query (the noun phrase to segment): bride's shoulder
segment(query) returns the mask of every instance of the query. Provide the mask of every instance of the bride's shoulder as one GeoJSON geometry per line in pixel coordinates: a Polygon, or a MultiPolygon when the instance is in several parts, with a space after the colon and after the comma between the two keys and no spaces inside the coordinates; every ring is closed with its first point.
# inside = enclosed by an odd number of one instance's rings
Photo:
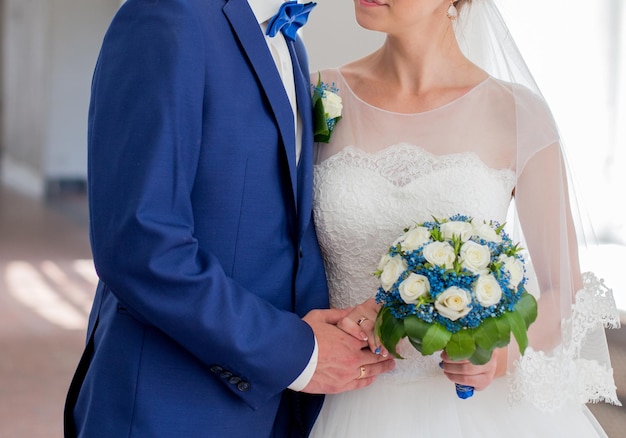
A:
{"type": "Polygon", "coordinates": [[[491,77],[489,82],[492,89],[491,95],[496,96],[503,102],[507,102],[514,105],[515,111],[519,113],[527,113],[537,118],[545,118],[552,119],[551,111],[547,102],[538,90],[531,89],[530,87],[523,84],[505,81],[497,78],[491,77]]]}
{"type": "Polygon", "coordinates": [[[546,105],[545,99],[541,95],[540,93],[521,83],[511,82],[495,78],[496,77],[490,77],[492,86],[499,89],[503,93],[508,95],[517,102],[527,102],[536,105],[546,105]]]}

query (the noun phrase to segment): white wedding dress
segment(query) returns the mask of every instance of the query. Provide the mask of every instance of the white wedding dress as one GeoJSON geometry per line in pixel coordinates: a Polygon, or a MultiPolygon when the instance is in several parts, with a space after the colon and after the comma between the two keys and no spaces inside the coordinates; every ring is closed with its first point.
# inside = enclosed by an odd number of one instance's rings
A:
{"type": "MultiPolygon", "coordinates": [[[[374,107],[359,99],[351,90],[338,69],[322,71],[322,81],[335,85],[343,100],[343,114],[329,144],[317,144],[314,191],[314,214],[318,236],[325,260],[332,306],[342,308],[358,304],[375,295],[379,282],[373,274],[381,257],[406,226],[435,217],[446,217],[459,213],[478,218],[506,221],[513,192],[521,172],[516,164],[521,158],[516,146],[520,139],[513,126],[521,110],[544,116],[547,120],[536,135],[541,143],[550,144],[555,133],[549,111],[529,92],[518,93],[527,101],[520,105],[519,96],[513,97],[511,85],[489,78],[458,99],[434,110],[418,114],[398,114],[374,107]]],[[[552,401],[544,400],[546,409],[539,410],[531,401],[535,395],[520,389],[517,396],[511,396],[512,375],[497,379],[485,390],[466,400],[457,398],[454,384],[445,377],[439,366],[439,353],[425,358],[406,343],[400,347],[404,360],[397,360],[395,370],[380,377],[367,388],[327,397],[312,433],[313,438],[415,437],[420,438],[445,437],[503,438],[524,437],[592,437],[607,436],[582,402],[561,397],[552,401]]],[[[593,392],[596,399],[611,399],[603,391],[612,392],[611,368],[601,370],[600,382],[593,392]]],[[[539,366],[537,376],[539,387],[553,378],[539,366]]]]}

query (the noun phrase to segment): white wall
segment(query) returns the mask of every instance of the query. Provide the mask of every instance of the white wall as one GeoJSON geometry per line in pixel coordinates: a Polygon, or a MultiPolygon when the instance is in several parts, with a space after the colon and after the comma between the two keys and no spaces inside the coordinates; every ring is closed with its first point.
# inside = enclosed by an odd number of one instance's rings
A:
{"type": "Polygon", "coordinates": [[[82,179],[86,178],[86,136],[90,81],[99,47],[106,28],[119,5],[119,0],[5,0],[3,45],[4,86],[3,139],[4,150],[1,175],[4,182],[26,193],[41,197],[49,181],[82,179]]]}
{"type": "Polygon", "coordinates": [[[43,170],[42,154],[44,131],[44,117],[48,103],[48,96],[46,92],[45,63],[47,49],[46,42],[47,23],[46,16],[48,3],[41,0],[5,0],[4,18],[3,53],[3,106],[3,142],[4,147],[2,177],[13,185],[23,187],[28,193],[39,194],[42,190],[42,180],[40,176],[43,170]]]}
{"type": "Polygon", "coordinates": [[[317,6],[311,13],[307,24],[302,30],[308,49],[310,69],[316,71],[325,68],[340,66],[351,60],[361,57],[379,47],[384,38],[383,34],[362,29],[354,18],[354,5],[352,0],[316,0],[317,6]]]}

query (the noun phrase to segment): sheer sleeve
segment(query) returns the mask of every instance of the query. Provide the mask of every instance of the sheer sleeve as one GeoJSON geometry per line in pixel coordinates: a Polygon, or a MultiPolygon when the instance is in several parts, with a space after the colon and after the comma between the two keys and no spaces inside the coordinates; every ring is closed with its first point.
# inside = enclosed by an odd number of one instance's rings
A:
{"type": "Polygon", "coordinates": [[[541,98],[522,88],[514,89],[517,123],[517,179],[514,194],[513,226],[518,238],[527,252],[529,289],[538,299],[538,318],[529,330],[529,347],[520,359],[516,348],[509,348],[509,367],[513,381],[512,399],[529,401],[546,411],[556,410],[563,404],[572,400],[585,402],[604,401],[619,404],[617,397],[604,329],[619,326],[619,316],[610,290],[592,273],[581,273],[578,255],[579,244],[584,240],[576,226],[572,205],[575,197],[568,181],[567,165],[554,123],[547,107],[541,98]]]}

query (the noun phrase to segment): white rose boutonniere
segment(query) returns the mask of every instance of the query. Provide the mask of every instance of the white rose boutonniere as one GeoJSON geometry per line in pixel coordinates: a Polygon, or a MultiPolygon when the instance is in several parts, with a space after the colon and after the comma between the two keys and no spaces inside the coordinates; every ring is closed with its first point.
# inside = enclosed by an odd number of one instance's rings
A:
{"type": "Polygon", "coordinates": [[[321,75],[318,75],[318,80],[317,85],[312,85],[313,95],[312,93],[313,116],[314,141],[328,143],[337,122],[341,119],[343,106],[341,97],[339,96],[338,91],[334,84],[328,84],[321,81],[321,75]]]}

